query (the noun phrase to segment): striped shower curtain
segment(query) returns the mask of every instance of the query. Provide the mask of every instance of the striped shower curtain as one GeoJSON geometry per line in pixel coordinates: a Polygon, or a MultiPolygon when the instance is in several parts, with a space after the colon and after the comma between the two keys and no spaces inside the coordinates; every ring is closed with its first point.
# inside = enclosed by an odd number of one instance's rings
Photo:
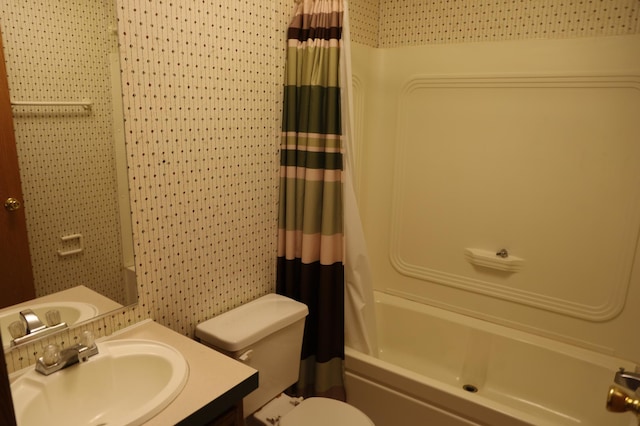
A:
{"type": "Polygon", "coordinates": [[[342,176],[343,165],[339,76],[339,65],[343,12],[342,0],[302,0],[296,4],[294,17],[288,30],[288,37],[281,146],[277,284],[277,292],[305,303],[310,311],[306,321],[302,351],[299,381],[292,391],[300,396],[322,396],[345,400],[343,379],[344,343],[344,288],[342,176]]]}

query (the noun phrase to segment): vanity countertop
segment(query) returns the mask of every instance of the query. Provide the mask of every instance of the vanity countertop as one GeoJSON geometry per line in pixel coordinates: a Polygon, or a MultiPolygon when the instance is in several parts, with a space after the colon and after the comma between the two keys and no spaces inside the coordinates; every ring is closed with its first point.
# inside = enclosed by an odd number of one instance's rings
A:
{"type": "Polygon", "coordinates": [[[189,377],[184,389],[166,408],[146,423],[145,426],[189,425],[202,425],[222,414],[230,408],[258,386],[258,371],[155,322],[151,320],[145,320],[116,333],[103,340],[128,339],[143,339],[159,341],[172,346],[180,351],[189,363],[189,377]]]}

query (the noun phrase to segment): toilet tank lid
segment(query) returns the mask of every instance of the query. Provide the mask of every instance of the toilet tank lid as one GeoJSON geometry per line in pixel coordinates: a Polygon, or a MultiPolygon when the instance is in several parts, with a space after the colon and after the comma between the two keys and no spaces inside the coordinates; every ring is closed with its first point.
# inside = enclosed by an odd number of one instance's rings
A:
{"type": "Polygon", "coordinates": [[[197,325],[195,335],[202,341],[226,351],[233,352],[244,349],[272,333],[292,324],[298,320],[302,319],[309,313],[306,305],[281,295],[275,294],[268,294],[208,320],[197,325]]]}

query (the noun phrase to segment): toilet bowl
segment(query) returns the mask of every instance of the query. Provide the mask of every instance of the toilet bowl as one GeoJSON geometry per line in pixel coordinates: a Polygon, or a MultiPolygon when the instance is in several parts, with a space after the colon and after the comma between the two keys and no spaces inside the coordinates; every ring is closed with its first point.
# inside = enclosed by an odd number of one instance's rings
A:
{"type": "MultiPolygon", "coordinates": [[[[240,361],[258,370],[259,387],[243,399],[244,416],[247,417],[268,403],[298,380],[304,323],[308,310],[306,305],[283,296],[274,294],[269,294],[197,325],[195,335],[200,342],[240,361]]],[[[280,416],[272,416],[280,420],[279,426],[374,426],[373,422],[360,410],[343,402],[327,398],[313,397],[304,400],[292,409],[280,416]]],[[[274,425],[270,422],[265,424],[274,425]]]]}

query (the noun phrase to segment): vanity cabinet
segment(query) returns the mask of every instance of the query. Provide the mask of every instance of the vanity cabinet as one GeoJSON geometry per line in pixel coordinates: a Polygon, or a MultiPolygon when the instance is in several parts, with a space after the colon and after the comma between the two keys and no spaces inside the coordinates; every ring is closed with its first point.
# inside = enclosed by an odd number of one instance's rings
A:
{"type": "Polygon", "coordinates": [[[221,415],[213,421],[207,424],[207,426],[244,426],[244,421],[243,417],[242,404],[238,404],[228,410],[228,411],[221,415]]]}

